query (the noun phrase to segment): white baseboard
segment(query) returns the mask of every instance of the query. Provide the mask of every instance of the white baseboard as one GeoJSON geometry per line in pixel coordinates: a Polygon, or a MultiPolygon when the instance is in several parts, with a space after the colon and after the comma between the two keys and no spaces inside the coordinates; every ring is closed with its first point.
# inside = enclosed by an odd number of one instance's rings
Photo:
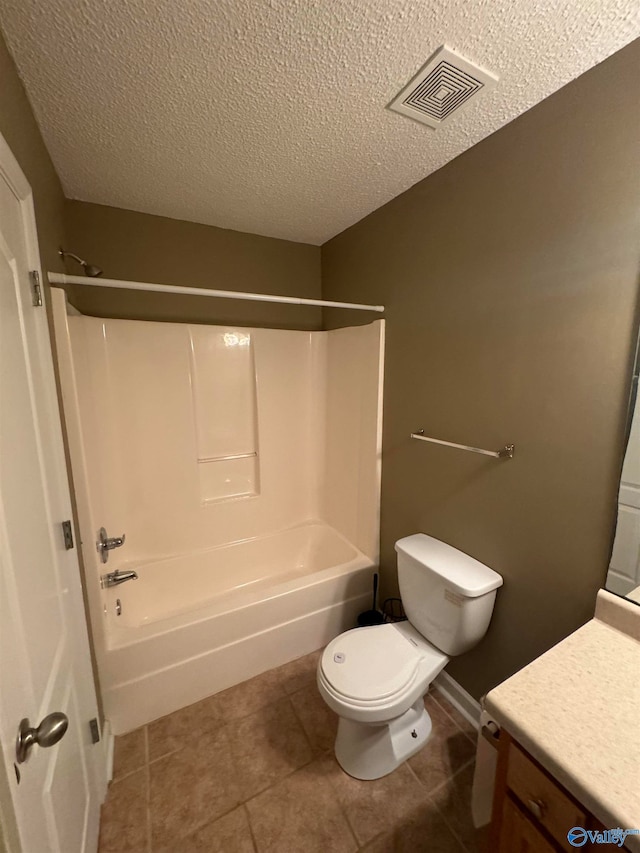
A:
{"type": "Polygon", "coordinates": [[[481,706],[465,689],[446,672],[441,672],[436,678],[433,683],[433,687],[439,692],[478,730],[480,726],[480,722],[481,706]]]}

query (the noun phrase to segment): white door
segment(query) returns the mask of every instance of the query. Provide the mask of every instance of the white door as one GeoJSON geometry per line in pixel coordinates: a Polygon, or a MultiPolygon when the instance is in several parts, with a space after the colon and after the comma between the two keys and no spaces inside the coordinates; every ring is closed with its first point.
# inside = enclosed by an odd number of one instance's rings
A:
{"type": "Polygon", "coordinates": [[[621,595],[626,595],[640,602],[640,393],[635,400],[635,410],[632,416],[632,423],[623,466],[619,494],[616,532],[607,581],[607,589],[621,595]]]}
{"type": "Polygon", "coordinates": [[[72,853],[96,850],[101,793],[98,770],[102,749],[92,743],[89,722],[98,715],[91,669],[76,550],[65,550],[61,522],[72,518],[45,307],[34,307],[29,270],[40,270],[30,188],[14,158],[0,135],[0,738],[22,853],[72,853]],[[25,763],[16,765],[15,739],[19,723],[26,716],[35,728],[47,714],[60,711],[68,716],[69,728],[58,744],[45,748],[34,744],[25,763]]]}

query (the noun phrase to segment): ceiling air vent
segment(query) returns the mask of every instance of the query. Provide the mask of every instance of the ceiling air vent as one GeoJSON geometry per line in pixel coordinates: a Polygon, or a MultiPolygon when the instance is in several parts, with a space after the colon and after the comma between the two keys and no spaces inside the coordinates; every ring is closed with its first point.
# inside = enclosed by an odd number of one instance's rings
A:
{"type": "Polygon", "coordinates": [[[400,93],[389,105],[389,109],[437,129],[443,124],[478,92],[489,89],[498,81],[497,76],[473,64],[444,45],[439,49],[400,93]]]}

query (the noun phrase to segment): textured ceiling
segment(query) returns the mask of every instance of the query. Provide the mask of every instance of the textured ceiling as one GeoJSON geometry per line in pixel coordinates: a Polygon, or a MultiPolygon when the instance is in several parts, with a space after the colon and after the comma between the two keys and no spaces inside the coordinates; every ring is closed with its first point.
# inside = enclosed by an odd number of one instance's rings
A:
{"type": "Polygon", "coordinates": [[[375,209],[640,35],[640,4],[633,0],[282,0],[0,0],[1,23],[68,197],[319,245],[375,209]],[[501,76],[493,91],[478,95],[437,132],[384,109],[437,47],[444,43],[501,76]]]}

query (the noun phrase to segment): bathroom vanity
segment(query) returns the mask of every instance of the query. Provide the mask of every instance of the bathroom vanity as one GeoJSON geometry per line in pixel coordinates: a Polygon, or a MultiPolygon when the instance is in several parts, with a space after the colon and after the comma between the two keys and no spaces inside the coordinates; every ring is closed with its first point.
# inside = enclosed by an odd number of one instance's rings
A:
{"type": "MultiPolygon", "coordinates": [[[[573,827],[600,833],[613,828],[640,830],[640,612],[635,605],[603,591],[599,592],[595,618],[486,695],[485,708],[501,727],[489,846],[492,853],[549,853],[560,850],[620,850],[619,843],[593,843],[579,831],[571,844],[567,835],[573,827]]],[[[625,836],[624,849],[640,852],[640,834],[625,836]]]]}
{"type": "MultiPolygon", "coordinates": [[[[494,803],[494,817],[491,829],[489,849],[498,853],[555,853],[558,849],[567,850],[577,849],[568,840],[568,830],[576,827],[597,832],[605,832],[607,827],[574,797],[505,731],[501,734],[494,803]]],[[[585,844],[585,849],[592,849],[591,845],[585,844]]],[[[575,840],[582,840],[579,832],[575,840]]]]}

